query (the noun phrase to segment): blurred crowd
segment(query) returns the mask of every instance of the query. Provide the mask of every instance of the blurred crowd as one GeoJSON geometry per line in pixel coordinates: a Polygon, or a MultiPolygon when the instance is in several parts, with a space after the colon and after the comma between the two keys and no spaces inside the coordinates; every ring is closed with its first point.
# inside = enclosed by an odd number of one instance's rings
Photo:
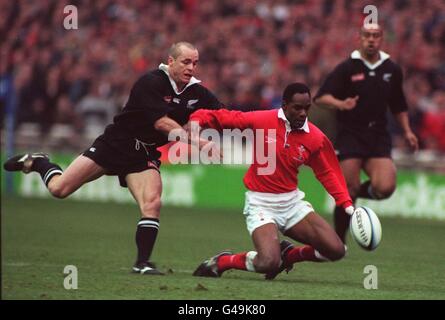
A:
{"type": "MultiPolygon", "coordinates": [[[[3,81],[11,80],[15,92],[17,124],[33,122],[40,124],[43,135],[56,124],[70,125],[76,134],[100,132],[126,100],[133,83],[140,75],[166,61],[168,47],[176,41],[188,41],[196,45],[201,53],[197,77],[225,103],[246,110],[273,108],[280,107],[282,89],[288,83],[296,81],[307,82],[315,93],[327,74],[357,47],[359,28],[363,20],[363,9],[368,3],[378,7],[378,22],[384,26],[385,38],[383,49],[403,68],[405,92],[409,103],[411,120],[424,148],[445,152],[445,0],[352,1],[342,0],[222,0],[181,0],[171,1],[137,0],[73,0],[69,1],[43,0],[21,0],[17,1],[2,1],[0,5],[0,73],[3,81]],[[70,3],[78,8],[78,30],[64,29],[64,7],[70,3]]],[[[398,128],[392,124],[395,146],[404,147],[398,128]]],[[[2,99],[2,119],[6,107],[2,99]]]]}

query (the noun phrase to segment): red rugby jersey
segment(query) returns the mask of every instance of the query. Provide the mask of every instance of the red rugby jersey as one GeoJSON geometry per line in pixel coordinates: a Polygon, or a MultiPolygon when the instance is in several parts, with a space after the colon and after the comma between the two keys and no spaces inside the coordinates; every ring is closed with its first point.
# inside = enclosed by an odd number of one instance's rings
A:
{"type": "Polygon", "coordinates": [[[309,132],[302,130],[290,130],[290,126],[281,110],[273,110],[246,112],[230,111],[225,109],[215,110],[200,109],[191,115],[190,121],[198,121],[201,127],[209,127],[219,130],[232,128],[238,128],[242,130],[249,128],[253,129],[255,136],[261,136],[256,129],[264,129],[262,143],[267,155],[269,145],[276,145],[276,162],[275,169],[271,174],[263,175],[258,174],[258,169],[268,167],[267,163],[262,164],[258,161],[254,142],[254,159],[244,178],[244,184],[248,190],[267,193],[286,193],[296,190],[298,186],[298,171],[300,166],[304,164],[312,168],[316,177],[322,184],[329,194],[335,199],[336,205],[346,208],[352,204],[338,161],[331,143],[327,137],[316,126],[309,122],[307,128],[309,132]],[[276,135],[274,138],[270,129],[275,129],[276,135]]]}

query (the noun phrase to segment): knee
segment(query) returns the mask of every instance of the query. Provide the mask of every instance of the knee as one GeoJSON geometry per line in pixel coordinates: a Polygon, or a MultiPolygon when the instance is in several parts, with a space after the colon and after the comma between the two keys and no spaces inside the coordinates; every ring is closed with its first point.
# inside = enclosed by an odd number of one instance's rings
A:
{"type": "Polygon", "coordinates": [[[258,259],[255,267],[258,272],[268,273],[278,271],[279,268],[281,263],[281,258],[278,256],[264,256],[262,257],[258,256],[258,259]]]}
{"type": "Polygon", "coordinates": [[[345,257],[346,253],[346,247],[340,240],[336,245],[332,247],[326,255],[327,258],[331,261],[336,261],[340,260],[345,257]]]}
{"type": "Polygon", "coordinates": [[[395,184],[387,184],[389,185],[384,185],[372,187],[373,194],[376,199],[385,199],[390,197],[394,192],[396,187],[395,184]]]}
{"type": "Polygon", "coordinates": [[[141,211],[142,217],[159,217],[160,210],[162,205],[160,195],[154,195],[144,199],[144,200],[140,207],[141,207],[141,211]]]}

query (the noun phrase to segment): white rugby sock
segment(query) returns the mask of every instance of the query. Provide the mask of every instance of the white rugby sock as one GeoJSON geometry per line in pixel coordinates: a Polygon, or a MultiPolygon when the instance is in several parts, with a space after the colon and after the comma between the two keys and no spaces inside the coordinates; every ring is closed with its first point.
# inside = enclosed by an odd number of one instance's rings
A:
{"type": "Polygon", "coordinates": [[[252,272],[256,272],[253,262],[254,258],[256,257],[257,253],[256,251],[249,251],[246,255],[245,266],[246,264],[246,270],[252,272]]]}
{"type": "Polygon", "coordinates": [[[321,253],[314,249],[314,253],[315,257],[321,261],[331,261],[328,258],[324,257],[321,253]]]}

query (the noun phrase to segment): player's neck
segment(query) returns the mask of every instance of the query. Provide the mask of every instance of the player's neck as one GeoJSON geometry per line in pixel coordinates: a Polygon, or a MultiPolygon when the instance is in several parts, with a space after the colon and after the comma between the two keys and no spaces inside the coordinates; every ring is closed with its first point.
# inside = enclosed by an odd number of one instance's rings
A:
{"type": "Polygon", "coordinates": [[[178,91],[180,92],[185,88],[186,84],[182,82],[179,82],[175,81],[178,91]]]}
{"type": "Polygon", "coordinates": [[[360,54],[362,58],[371,64],[373,64],[377,62],[380,58],[380,54],[378,50],[374,55],[368,55],[362,50],[360,50],[360,54]]]}

